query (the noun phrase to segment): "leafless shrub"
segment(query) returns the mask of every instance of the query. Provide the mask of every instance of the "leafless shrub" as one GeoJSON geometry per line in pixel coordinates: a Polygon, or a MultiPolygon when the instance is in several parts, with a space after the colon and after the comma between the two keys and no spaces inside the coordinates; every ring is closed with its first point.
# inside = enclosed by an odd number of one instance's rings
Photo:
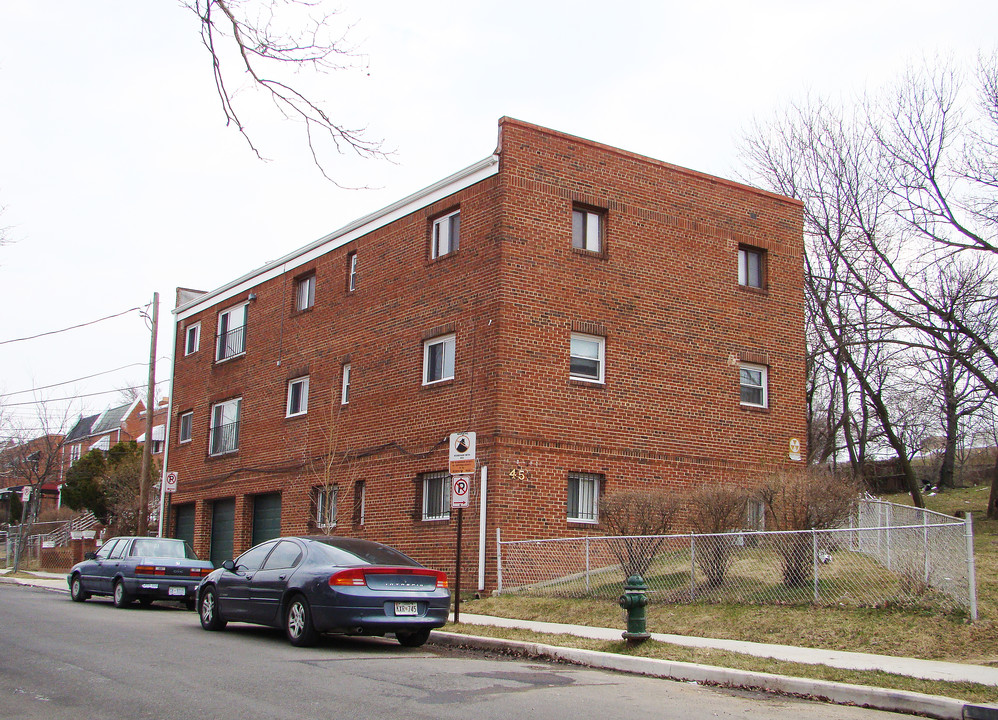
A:
{"type": "Polygon", "coordinates": [[[658,491],[627,490],[606,494],[600,499],[599,508],[600,522],[610,535],[622,537],[622,541],[612,546],[626,577],[636,574],[644,575],[654,557],[662,547],[664,539],[658,536],[668,534],[672,526],[679,504],[674,494],[658,491]]]}
{"type": "MultiPolygon", "coordinates": [[[[859,495],[858,486],[853,480],[813,467],[781,470],[770,476],[757,492],[766,509],[769,529],[781,531],[821,530],[836,527],[854,511],[859,495]]],[[[783,559],[784,581],[788,586],[797,587],[804,585],[808,578],[811,539],[805,534],[790,534],[778,543],[778,550],[783,559]]]]}
{"type": "Polygon", "coordinates": [[[687,506],[691,528],[698,533],[708,535],[698,539],[695,547],[696,561],[702,572],[706,575],[708,588],[716,588],[723,584],[726,573],[732,563],[733,538],[724,536],[728,531],[743,527],[746,515],[747,495],[741,487],[731,484],[716,483],[703,485],[691,494],[687,506]]]}

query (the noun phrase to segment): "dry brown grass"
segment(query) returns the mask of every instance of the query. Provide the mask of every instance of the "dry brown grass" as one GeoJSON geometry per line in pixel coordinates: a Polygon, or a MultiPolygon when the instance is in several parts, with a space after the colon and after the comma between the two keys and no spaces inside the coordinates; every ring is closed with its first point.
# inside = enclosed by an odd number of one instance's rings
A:
{"type": "MultiPolygon", "coordinates": [[[[971,624],[964,614],[895,608],[837,608],[724,605],[651,605],[648,614],[648,631],[653,632],[743,640],[998,666],[998,522],[983,520],[989,488],[981,487],[951,491],[925,499],[930,509],[951,514],[957,510],[974,511],[975,547],[979,620],[971,624]]],[[[615,603],[599,600],[505,596],[464,602],[461,607],[467,612],[522,619],[624,628],[624,613],[615,603]]],[[[890,496],[892,502],[905,502],[906,496],[890,496]]]]}

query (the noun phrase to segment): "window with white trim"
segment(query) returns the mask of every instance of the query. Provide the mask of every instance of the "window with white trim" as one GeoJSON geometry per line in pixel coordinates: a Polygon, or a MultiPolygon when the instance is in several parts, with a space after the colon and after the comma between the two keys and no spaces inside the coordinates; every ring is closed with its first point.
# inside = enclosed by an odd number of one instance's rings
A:
{"type": "Polygon", "coordinates": [[[193,411],[189,411],[181,414],[179,417],[178,443],[184,443],[192,441],[193,411]]]}
{"type": "Polygon", "coordinates": [[[344,405],[349,404],[350,398],[351,369],[351,365],[348,363],[343,365],[342,372],[341,395],[341,404],[344,405]]]}
{"type": "Polygon", "coordinates": [[[455,211],[433,221],[431,237],[431,258],[437,258],[457,251],[459,247],[460,227],[460,211],[455,211]]]}
{"type": "Polygon", "coordinates": [[[603,223],[603,213],[589,209],[574,208],[572,212],[572,244],[573,248],[584,250],[597,253],[602,251],[603,223]]]}
{"type": "Polygon", "coordinates": [[[239,430],[241,406],[241,397],[212,405],[211,422],[209,440],[209,454],[213,456],[234,452],[238,450],[239,442],[239,430]]]}
{"type": "Polygon", "coordinates": [[[201,326],[200,322],[188,325],[185,331],[185,356],[190,355],[198,351],[200,339],[200,330],[201,326]]]}
{"type": "Polygon", "coordinates": [[[247,311],[247,304],[243,303],[220,313],[218,317],[217,336],[216,361],[224,360],[245,353],[245,331],[247,311]]]}
{"type": "Polygon", "coordinates": [[[314,273],[305,277],[299,278],[296,282],[296,310],[301,311],[311,308],[314,304],[316,278],[314,273]]]}
{"type": "Polygon", "coordinates": [[[746,246],[740,246],[738,252],[738,279],[739,285],[761,289],[764,287],[764,251],[759,249],[746,246]]]}
{"type": "Polygon", "coordinates": [[[602,383],[604,379],[605,338],[577,333],[572,333],[570,344],[570,379],[602,383]]]}
{"type": "Polygon", "coordinates": [[[357,252],[350,252],[347,257],[348,276],[347,289],[351,292],[355,291],[357,286],[357,252]]]}
{"type": "Polygon", "coordinates": [[[328,487],[320,487],[316,489],[316,523],[318,527],[325,528],[336,527],[337,509],[338,485],[333,485],[328,487]]]}
{"type": "Polygon", "coordinates": [[[82,444],[75,444],[70,447],[70,463],[71,465],[81,458],[82,452],[82,444]]]}
{"type": "Polygon", "coordinates": [[[354,524],[359,526],[365,524],[366,508],[366,484],[364,480],[356,480],[354,486],[354,524]]]}
{"type": "Polygon", "coordinates": [[[424,341],[423,384],[427,385],[438,382],[453,379],[455,370],[455,359],[456,337],[453,333],[424,341]]]}
{"type": "Polygon", "coordinates": [[[288,386],[286,410],[287,417],[291,417],[306,414],[308,409],[309,380],[309,376],[299,377],[288,382],[288,386]]]}
{"type": "Polygon", "coordinates": [[[427,473],[422,476],[422,520],[442,520],[450,518],[450,476],[447,471],[427,473]]]}
{"type": "Polygon", "coordinates": [[[603,478],[601,474],[587,473],[569,473],[568,477],[567,498],[567,519],[571,522],[598,523],[598,507],[600,488],[603,478]]]}
{"type": "Polygon", "coordinates": [[[740,366],[740,401],[742,405],[764,408],[768,406],[768,370],[766,366],[743,363],[740,366]]]}

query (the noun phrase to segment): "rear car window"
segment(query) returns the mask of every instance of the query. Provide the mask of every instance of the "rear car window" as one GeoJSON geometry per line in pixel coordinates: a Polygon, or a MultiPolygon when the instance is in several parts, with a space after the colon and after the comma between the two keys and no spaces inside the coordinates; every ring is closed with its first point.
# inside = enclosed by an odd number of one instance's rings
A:
{"type": "Polygon", "coordinates": [[[361,565],[365,564],[422,567],[418,562],[398,551],[384,545],[364,540],[345,538],[331,537],[327,539],[315,540],[312,545],[313,551],[326,561],[338,566],[361,565]]]}
{"type": "Polygon", "coordinates": [[[142,538],[134,541],[131,552],[131,556],[189,559],[198,559],[193,551],[186,542],[179,540],[147,538],[142,538]]]}

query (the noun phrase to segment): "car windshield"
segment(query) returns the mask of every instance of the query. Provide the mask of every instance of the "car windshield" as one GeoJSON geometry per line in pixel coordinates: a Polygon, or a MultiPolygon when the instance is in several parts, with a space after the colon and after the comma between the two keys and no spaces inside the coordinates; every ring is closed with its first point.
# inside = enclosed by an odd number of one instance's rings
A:
{"type": "Polygon", "coordinates": [[[164,558],[199,559],[185,541],[172,539],[140,538],[134,542],[131,553],[132,556],[154,557],[164,558]]]}
{"type": "Polygon", "coordinates": [[[315,538],[312,547],[314,552],[318,554],[320,558],[336,566],[347,566],[368,564],[381,565],[422,567],[419,563],[402,553],[387,546],[364,540],[349,538],[330,537],[321,539],[315,538]]]}

